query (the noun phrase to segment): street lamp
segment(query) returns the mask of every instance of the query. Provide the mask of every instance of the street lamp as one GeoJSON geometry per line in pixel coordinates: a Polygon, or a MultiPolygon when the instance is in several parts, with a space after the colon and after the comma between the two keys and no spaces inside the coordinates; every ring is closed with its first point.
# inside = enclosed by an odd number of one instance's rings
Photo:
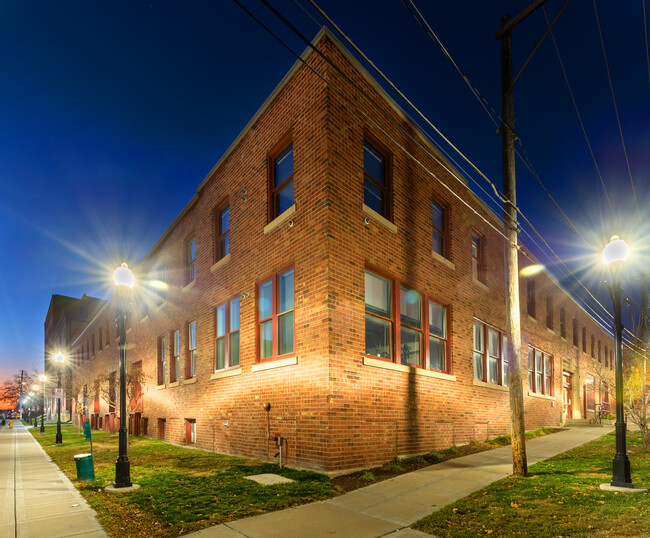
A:
{"type": "Polygon", "coordinates": [[[63,364],[65,359],[63,354],[59,351],[55,356],[55,360],[58,366],[57,373],[57,385],[58,389],[57,400],[57,431],[55,441],[55,445],[62,445],[61,422],[61,418],[60,414],[61,410],[61,372],[63,364]]]}
{"type": "Polygon", "coordinates": [[[118,431],[119,449],[118,458],[116,462],[116,470],[114,488],[127,488],[133,485],[130,478],[130,465],[127,454],[126,399],[126,374],[125,370],[126,354],[126,316],[128,308],[128,293],[135,283],[135,277],[126,263],[122,263],[120,267],[116,268],[113,274],[113,278],[117,288],[119,302],[117,322],[119,329],[120,371],[120,425],[118,431]]]}
{"type": "Polygon", "coordinates": [[[44,424],[44,385],[47,380],[46,376],[44,374],[39,377],[39,379],[43,386],[43,390],[41,390],[41,420],[40,433],[45,433],[44,424]]]}
{"type": "MultiPolygon", "coordinates": [[[[34,428],[38,427],[38,423],[37,402],[35,402],[34,424],[34,428]]],[[[34,384],[32,388],[33,388],[33,391],[38,393],[40,389],[39,385],[34,384]]]]}
{"type": "Polygon", "coordinates": [[[613,472],[611,486],[615,487],[634,488],[631,478],[630,462],[626,452],[626,425],[624,417],[623,371],[622,358],[622,338],[623,326],[621,317],[622,299],[622,292],[620,282],[620,274],[622,265],[627,257],[629,250],[628,244],[617,236],[613,236],[603,251],[603,259],[610,269],[611,283],[607,285],[612,299],[614,314],[615,356],[616,419],[615,427],[616,431],[616,453],[613,460],[613,472]]]}

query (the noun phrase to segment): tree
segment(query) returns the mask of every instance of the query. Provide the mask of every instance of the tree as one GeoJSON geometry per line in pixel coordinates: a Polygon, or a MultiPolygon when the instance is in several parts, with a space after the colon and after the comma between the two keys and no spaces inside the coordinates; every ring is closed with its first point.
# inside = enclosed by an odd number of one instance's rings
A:
{"type": "Polygon", "coordinates": [[[645,352],[635,352],[624,364],[624,401],[628,420],[638,427],[641,433],[643,446],[646,449],[650,448],[650,428],[648,422],[650,407],[650,390],[646,387],[645,378],[645,363],[646,359],[645,352]]]}
{"type": "MultiPolygon", "coordinates": [[[[119,385],[116,371],[110,373],[103,369],[95,378],[95,386],[99,396],[111,407],[117,410],[119,407],[119,385]]],[[[142,369],[129,365],[126,372],[126,395],[127,411],[136,409],[140,406],[143,396],[141,387],[145,380],[145,375],[142,369]]]]}
{"type": "Polygon", "coordinates": [[[3,400],[11,405],[14,410],[18,410],[20,395],[23,393],[29,392],[33,383],[32,377],[27,371],[21,371],[21,372],[13,375],[10,379],[5,381],[0,387],[0,400],[3,400]],[[21,392],[21,381],[23,385],[21,392]]]}

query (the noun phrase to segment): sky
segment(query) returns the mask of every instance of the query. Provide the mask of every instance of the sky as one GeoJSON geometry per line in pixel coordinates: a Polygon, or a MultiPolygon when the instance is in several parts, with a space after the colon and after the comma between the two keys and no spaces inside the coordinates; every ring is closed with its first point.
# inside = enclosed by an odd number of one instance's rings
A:
{"type": "MultiPolygon", "coordinates": [[[[0,273],[0,381],[21,370],[43,369],[43,325],[52,294],[110,298],[109,278],[113,267],[124,260],[133,265],[145,255],[194,195],[198,186],[297,59],[233,0],[160,1],[6,0],[0,3],[0,252],[4,253],[0,273]]],[[[543,184],[517,159],[518,206],[543,240],[525,223],[522,238],[569,290],[576,285],[569,268],[601,303],[591,306],[606,320],[611,309],[597,255],[612,234],[620,234],[630,241],[634,258],[624,276],[625,292],[633,297],[625,318],[639,315],[639,271],[648,265],[650,181],[650,68],[644,22],[644,1],[572,0],[559,17],[552,31],[572,91],[568,87],[551,36],[544,40],[515,84],[515,129],[522,145],[517,146],[543,184]]],[[[496,117],[501,111],[500,43],[494,38],[505,13],[519,14],[530,1],[507,0],[451,2],[432,0],[317,0],[318,5],[468,160],[501,190],[501,139],[496,126],[456,68],[410,14],[416,6],[444,47],[496,117]]],[[[541,8],[513,30],[513,72],[518,73],[549,25],[541,8]]],[[[326,21],[308,0],[268,0],[303,35],[311,40],[326,21]]],[[[298,55],[307,44],[259,0],[238,0],[298,55]]],[[[427,126],[425,130],[468,176],[471,188],[500,211],[480,190],[493,191],[489,183],[427,126]]],[[[549,0],[544,7],[549,20],[554,20],[565,1],[549,0]]],[[[426,122],[397,95],[395,100],[423,127],[426,122]]]]}

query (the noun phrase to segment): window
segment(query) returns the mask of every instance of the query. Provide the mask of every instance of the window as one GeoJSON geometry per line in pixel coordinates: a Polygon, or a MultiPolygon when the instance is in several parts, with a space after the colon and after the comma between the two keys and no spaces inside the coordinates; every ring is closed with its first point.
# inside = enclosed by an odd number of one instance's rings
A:
{"type": "Polygon", "coordinates": [[[561,338],[565,338],[566,340],[566,313],[564,307],[560,307],[560,334],[561,338]]]}
{"type": "Polygon", "coordinates": [[[188,284],[196,280],[197,273],[196,270],[196,246],[195,239],[193,238],[188,240],[186,246],[187,251],[186,255],[187,263],[187,282],[188,284]]]}
{"type": "Polygon", "coordinates": [[[173,349],[172,347],[173,355],[173,359],[171,363],[170,372],[170,382],[174,382],[178,381],[180,372],[180,330],[173,331],[173,349]]]}
{"type": "Polygon", "coordinates": [[[188,324],[188,349],[186,361],[186,378],[192,378],[196,376],[196,336],[197,338],[196,329],[196,321],[195,321],[188,324]]]}
{"type": "Polygon", "coordinates": [[[485,281],[484,246],[484,238],[477,234],[472,234],[472,277],[473,279],[484,283],[485,281]]]}
{"type": "Polygon", "coordinates": [[[95,338],[94,334],[90,336],[91,343],[92,357],[96,356],[95,355],[95,338]]]}
{"type": "Polygon", "coordinates": [[[165,440],[166,438],[166,419],[162,418],[164,419],[158,419],[158,439],[161,440],[165,440]]]}
{"type": "Polygon", "coordinates": [[[273,277],[258,286],[258,314],[259,354],[260,360],[274,359],[283,355],[288,355],[294,352],[294,269],[290,269],[273,277]]]}
{"type": "Polygon", "coordinates": [[[294,174],[293,145],[284,148],[277,156],[272,159],[270,185],[270,221],[283,213],[294,204],[294,174]]]}
{"type": "Polygon", "coordinates": [[[186,444],[196,444],[196,438],[197,440],[196,431],[196,419],[185,419],[186,431],[186,444]]]}
{"type": "Polygon", "coordinates": [[[527,314],[531,317],[536,319],[536,313],[535,290],[535,280],[528,280],[526,286],[527,310],[527,314]]]}
{"type": "Polygon", "coordinates": [[[158,291],[159,295],[158,304],[164,303],[167,298],[168,286],[167,272],[167,268],[163,266],[160,270],[159,274],[160,280],[159,284],[160,288],[158,291]]]}
{"type": "Polygon", "coordinates": [[[474,378],[477,380],[497,384],[507,384],[507,360],[504,360],[506,339],[501,332],[475,319],[473,327],[473,350],[474,378]]]}
{"type": "Polygon", "coordinates": [[[432,248],[434,252],[444,257],[446,256],[447,241],[446,238],[446,213],[445,209],[434,201],[432,204],[432,215],[433,237],[433,243],[432,248]]]}
{"type": "Polygon", "coordinates": [[[226,207],[219,211],[215,212],[215,262],[218,261],[228,255],[230,251],[229,248],[230,243],[229,240],[229,207],[226,207]]]}
{"type": "Polygon", "coordinates": [[[587,352],[587,339],[586,328],[584,327],[582,327],[582,352],[585,353],[587,352]]]}
{"type": "Polygon", "coordinates": [[[578,325],[578,323],[577,318],[573,318],[573,346],[577,348],[579,344],[578,325]]]}
{"type": "Polygon", "coordinates": [[[554,326],[553,305],[553,300],[551,295],[546,296],[546,320],[547,328],[553,330],[554,326]]]}
{"type": "Polygon", "coordinates": [[[387,172],[387,159],[383,153],[364,139],[363,145],[364,165],[364,204],[387,219],[391,220],[390,209],[391,203],[387,172]]]}
{"type": "Polygon", "coordinates": [[[216,308],[216,327],[215,350],[215,371],[233,367],[239,366],[239,354],[240,300],[238,296],[230,301],[216,308]]]}
{"type": "Polygon", "coordinates": [[[606,368],[610,367],[609,366],[609,356],[608,349],[605,345],[604,351],[605,367],[606,368]]]}
{"type": "Polygon", "coordinates": [[[371,356],[394,361],[413,366],[448,372],[449,368],[447,356],[448,352],[447,309],[433,301],[424,299],[422,295],[412,290],[370,271],[365,271],[365,354],[371,356]],[[399,288],[399,299],[393,307],[393,291],[399,288]],[[393,341],[399,353],[394,355],[392,348],[393,341]]]}
{"type": "Polygon", "coordinates": [[[602,361],[602,357],[601,344],[600,339],[597,343],[597,352],[598,362],[601,363],[602,361]]]}
{"type": "Polygon", "coordinates": [[[593,334],[592,334],[590,338],[590,344],[591,358],[594,359],[595,357],[595,338],[593,334]]]}
{"type": "Polygon", "coordinates": [[[158,369],[157,367],[158,375],[158,385],[162,385],[165,383],[166,371],[166,341],[165,337],[160,337],[158,344],[158,369]]]}
{"type": "Polygon", "coordinates": [[[102,334],[103,329],[100,327],[98,331],[98,348],[100,352],[103,348],[103,332],[102,334]]]}
{"type": "Polygon", "coordinates": [[[529,391],[547,395],[553,395],[553,390],[552,382],[553,370],[552,357],[536,348],[528,347],[528,375],[529,391]]]}

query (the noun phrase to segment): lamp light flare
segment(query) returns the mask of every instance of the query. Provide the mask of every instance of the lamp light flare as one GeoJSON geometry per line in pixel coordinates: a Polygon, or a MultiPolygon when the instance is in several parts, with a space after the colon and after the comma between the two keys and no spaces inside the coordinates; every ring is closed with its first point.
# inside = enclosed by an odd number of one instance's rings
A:
{"type": "Polygon", "coordinates": [[[38,390],[39,392],[39,386],[35,384],[36,385],[33,385],[32,389],[37,392],[38,390]]]}
{"type": "Polygon", "coordinates": [[[610,240],[610,241],[605,247],[603,251],[603,259],[606,264],[618,261],[625,261],[629,252],[629,247],[627,243],[615,234],[610,240]]]}
{"type": "Polygon", "coordinates": [[[42,383],[45,383],[47,380],[47,378],[44,374],[40,376],[39,379],[42,383]]]}
{"type": "Polygon", "coordinates": [[[113,274],[113,279],[116,285],[120,286],[124,286],[132,288],[135,282],[135,278],[133,272],[131,271],[126,263],[122,263],[120,267],[116,268],[113,274]]]}
{"type": "Polygon", "coordinates": [[[64,361],[64,355],[60,352],[58,352],[55,356],[55,361],[59,363],[63,363],[64,361]]]}

